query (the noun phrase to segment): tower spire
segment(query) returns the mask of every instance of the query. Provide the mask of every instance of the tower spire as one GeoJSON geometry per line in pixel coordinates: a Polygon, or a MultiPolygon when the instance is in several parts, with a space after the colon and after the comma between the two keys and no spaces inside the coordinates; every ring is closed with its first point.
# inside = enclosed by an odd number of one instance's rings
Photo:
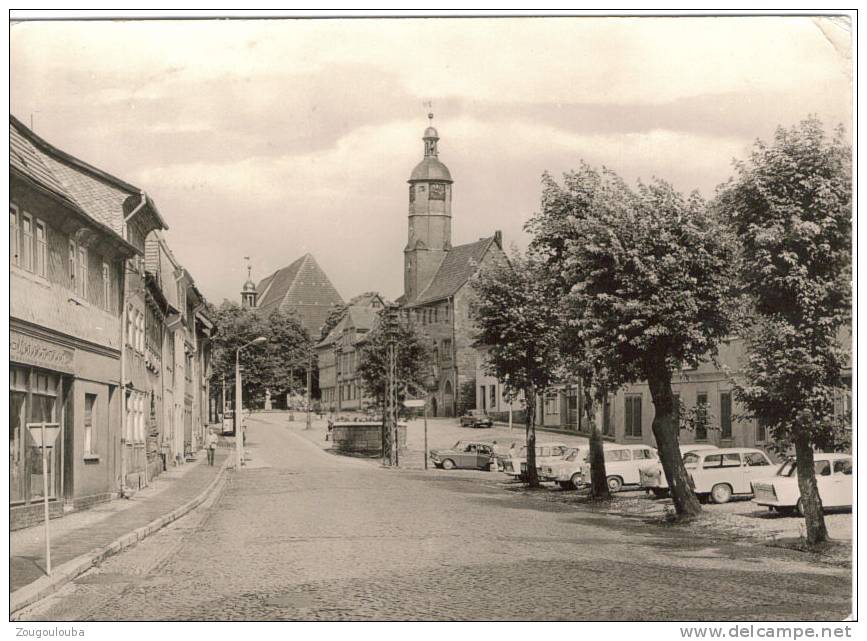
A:
{"type": "Polygon", "coordinates": [[[247,262],[248,279],[244,284],[241,292],[242,306],[246,308],[255,308],[257,304],[258,293],[254,282],[252,281],[251,270],[252,269],[249,256],[245,256],[244,258],[247,262]]]}

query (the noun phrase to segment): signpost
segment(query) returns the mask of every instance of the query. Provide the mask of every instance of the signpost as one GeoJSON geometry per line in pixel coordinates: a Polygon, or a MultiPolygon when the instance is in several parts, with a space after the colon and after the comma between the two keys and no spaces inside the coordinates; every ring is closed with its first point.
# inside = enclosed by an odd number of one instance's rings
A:
{"type": "Polygon", "coordinates": [[[46,574],[51,575],[50,542],[49,515],[49,508],[47,462],[48,450],[53,447],[56,438],[60,431],[60,423],[28,423],[27,428],[36,446],[40,448],[42,457],[43,494],[44,506],[45,530],[46,556],[46,574]]]}

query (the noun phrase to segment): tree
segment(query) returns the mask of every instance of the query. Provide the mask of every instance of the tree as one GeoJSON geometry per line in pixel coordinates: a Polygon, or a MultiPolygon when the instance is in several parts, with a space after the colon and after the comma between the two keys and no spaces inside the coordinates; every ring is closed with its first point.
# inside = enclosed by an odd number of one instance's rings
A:
{"type": "Polygon", "coordinates": [[[842,386],[841,372],[847,356],[838,339],[841,329],[851,321],[851,228],[852,224],[851,181],[851,150],[839,129],[830,141],[818,119],[811,118],[789,129],[778,128],[770,145],[757,140],[748,161],[735,163],[737,176],[719,190],[717,204],[742,242],[738,265],[739,282],[752,307],[743,331],[748,350],[741,383],[736,388],[736,396],[752,415],[765,424],[776,441],[794,445],[801,502],[805,516],[808,544],[826,541],[827,535],[813,464],[813,448],[834,448],[836,434],[845,427],[846,417],[834,416],[834,398],[842,386]]]}
{"type": "MultiPolygon", "coordinates": [[[[389,338],[386,328],[385,316],[387,307],[379,311],[377,321],[372,330],[368,332],[359,353],[357,373],[363,382],[365,392],[373,399],[375,407],[379,409],[383,418],[383,429],[389,424],[386,419],[387,399],[388,348],[389,338]]],[[[395,330],[396,359],[397,401],[402,408],[402,401],[417,388],[424,388],[430,377],[429,352],[422,337],[410,322],[399,322],[395,330]]]]}
{"type": "Polygon", "coordinates": [[[559,368],[559,336],[561,321],[557,302],[545,288],[544,265],[530,256],[523,257],[516,253],[510,257],[511,264],[505,262],[492,265],[478,271],[471,281],[474,294],[471,315],[478,330],[477,345],[488,348],[488,372],[502,381],[507,400],[511,402],[523,394],[522,401],[526,411],[525,430],[527,453],[527,481],[529,486],[537,488],[539,484],[535,461],[535,411],[537,395],[554,382],[559,368]]]}
{"type": "Polygon", "coordinates": [[[234,302],[226,301],[213,313],[216,329],[213,339],[212,364],[212,386],[219,387],[222,378],[233,379],[235,368],[235,352],[237,348],[259,336],[266,336],[270,340],[266,343],[245,348],[240,355],[243,389],[251,399],[262,399],[266,389],[274,393],[283,393],[292,390],[296,383],[300,384],[300,378],[293,375],[294,370],[308,367],[309,338],[295,316],[277,310],[264,314],[255,309],[242,308],[234,302]]]}
{"type": "Polygon", "coordinates": [[[678,517],[685,520],[698,514],[701,508],[690,486],[678,446],[678,426],[671,384],[673,372],[685,362],[696,365],[698,361],[716,355],[718,342],[731,330],[730,296],[733,244],[724,227],[713,217],[697,192],[686,198],[660,179],[631,190],[612,170],[598,171],[583,163],[579,170],[565,175],[563,187],[547,174],[543,179],[542,211],[556,212],[559,229],[550,250],[559,258],[565,280],[571,285],[565,302],[571,310],[569,324],[599,362],[613,388],[647,379],[655,410],[652,428],[678,517]]]}

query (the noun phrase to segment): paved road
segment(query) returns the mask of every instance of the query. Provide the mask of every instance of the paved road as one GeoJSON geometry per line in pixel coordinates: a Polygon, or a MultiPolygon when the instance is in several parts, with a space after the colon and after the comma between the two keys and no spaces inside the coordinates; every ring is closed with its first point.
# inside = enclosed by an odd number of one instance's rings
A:
{"type": "Polygon", "coordinates": [[[806,564],[796,552],[687,539],[675,529],[648,526],[639,521],[596,514],[510,489],[481,472],[395,471],[382,469],[370,462],[336,457],[289,430],[282,415],[257,415],[249,421],[248,442],[253,460],[240,474],[232,474],[221,497],[129,551],[111,559],[25,614],[27,619],[42,620],[260,619],[277,620],[455,619],[464,620],[548,619],[599,620],[841,619],[850,613],[851,574],[843,569],[806,564]]]}

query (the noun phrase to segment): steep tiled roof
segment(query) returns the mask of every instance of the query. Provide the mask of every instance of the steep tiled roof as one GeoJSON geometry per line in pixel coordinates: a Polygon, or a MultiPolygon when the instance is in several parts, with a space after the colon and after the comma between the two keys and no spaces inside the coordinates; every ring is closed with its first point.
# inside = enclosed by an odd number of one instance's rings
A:
{"type": "Polygon", "coordinates": [[[17,128],[10,122],[10,165],[26,176],[74,204],[76,204],[71,196],[53,174],[42,159],[42,155],[21,133],[17,128]]]}
{"type": "Polygon", "coordinates": [[[409,305],[416,305],[446,298],[453,295],[475,274],[481,262],[496,237],[491,236],[472,243],[453,247],[446,255],[433,279],[426,289],[413,301],[409,301],[409,305]]]}
{"type": "Polygon", "coordinates": [[[310,336],[317,336],[334,306],[343,304],[343,300],[312,255],[308,253],[294,262],[261,281],[257,286],[260,296],[256,307],[266,312],[276,307],[285,312],[295,312],[299,318],[302,325],[310,336]]]}
{"type": "Polygon", "coordinates": [[[323,340],[318,343],[316,347],[325,347],[334,343],[343,333],[347,327],[352,327],[357,331],[366,332],[372,330],[376,324],[380,309],[369,306],[371,298],[360,302],[347,307],[346,312],[341,319],[323,340]]]}

